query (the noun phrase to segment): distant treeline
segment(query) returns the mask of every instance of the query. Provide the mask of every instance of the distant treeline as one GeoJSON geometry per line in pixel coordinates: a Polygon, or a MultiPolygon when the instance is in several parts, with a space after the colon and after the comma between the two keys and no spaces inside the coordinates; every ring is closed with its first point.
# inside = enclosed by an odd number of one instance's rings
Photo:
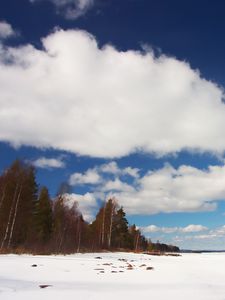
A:
{"type": "Polygon", "coordinates": [[[142,235],[139,229],[134,225],[129,226],[124,209],[120,207],[115,199],[109,199],[99,210],[94,221],[91,223],[86,222],[78,208],[77,203],[68,203],[65,192],[63,190],[53,199],[50,198],[47,187],[38,188],[36,181],[34,167],[20,161],[15,161],[0,177],[0,253],[10,252],[21,253],[25,252],[49,254],[52,253],[71,253],[83,251],[119,250],[144,251],[166,251],[176,252],[180,249],[173,246],[157,243],[153,243],[142,235]]]}

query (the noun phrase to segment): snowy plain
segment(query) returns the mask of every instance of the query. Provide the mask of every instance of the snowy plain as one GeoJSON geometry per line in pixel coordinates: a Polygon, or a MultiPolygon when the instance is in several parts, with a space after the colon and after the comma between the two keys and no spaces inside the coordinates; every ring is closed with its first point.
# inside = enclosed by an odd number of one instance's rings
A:
{"type": "Polygon", "coordinates": [[[101,300],[122,299],[137,300],[143,298],[156,299],[160,300],[164,299],[183,300],[225,300],[225,254],[183,254],[179,257],[163,256],[152,256],[144,254],[124,253],[93,253],[91,254],[79,254],[63,256],[0,255],[0,299],[3,300],[26,300],[30,299],[39,300],[63,299],[90,300],[101,300]],[[49,285],[41,289],[42,285],[49,285]],[[149,267],[153,267],[153,270],[148,270],[149,267]]]}

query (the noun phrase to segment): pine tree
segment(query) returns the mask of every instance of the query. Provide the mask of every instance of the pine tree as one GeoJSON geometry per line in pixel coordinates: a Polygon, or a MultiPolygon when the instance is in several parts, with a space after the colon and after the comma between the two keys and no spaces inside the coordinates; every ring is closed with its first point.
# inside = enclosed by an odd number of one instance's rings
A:
{"type": "Polygon", "coordinates": [[[36,231],[38,240],[42,243],[45,243],[49,241],[51,237],[52,229],[52,205],[48,190],[46,187],[43,187],[40,192],[39,198],[36,205],[35,223],[36,227],[36,231]]]}

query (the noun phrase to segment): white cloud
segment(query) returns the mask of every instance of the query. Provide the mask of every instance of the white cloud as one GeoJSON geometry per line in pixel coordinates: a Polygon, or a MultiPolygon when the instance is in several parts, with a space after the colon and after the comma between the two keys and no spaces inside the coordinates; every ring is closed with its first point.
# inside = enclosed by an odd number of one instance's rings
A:
{"type": "Polygon", "coordinates": [[[114,195],[125,209],[128,214],[153,214],[161,212],[167,213],[174,212],[187,212],[208,211],[215,210],[217,206],[217,201],[225,199],[225,166],[211,166],[206,170],[202,170],[192,167],[183,165],[176,169],[169,165],[167,165],[163,168],[155,171],[149,172],[141,178],[138,181],[135,191],[127,192],[114,193],[114,195]]]}
{"type": "Polygon", "coordinates": [[[121,181],[119,178],[115,178],[117,179],[107,181],[103,183],[101,187],[100,186],[100,191],[103,192],[117,191],[122,192],[134,192],[134,188],[126,183],[121,181]]]}
{"type": "Polygon", "coordinates": [[[74,203],[74,202],[78,203],[78,208],[82,214],[85,220],[86,221],[90,222],[91,221],[94,219],[94,214],[98,207],[95,196],[91,193],[87,193],[83,195],[72,193],[74,194],[64,194],[65,200],[65,204],[67,204],[71,208],[74,203]]]}
{"type": "MultiPolygon", "coordinates": [[[[80,17],[86,13],[93,5],[94,4],[94,0],[44,0],[51,2],[56,7],[57,13],[64,15],[67,19],[76,19],[80,17]]],[[[32,2],[45,1],[43,0],[29,0],[32,2]]]]}
{"type": "Polygon", "coordinates": [[[117,175],[121,173],[121,169],[120,169],[115,161],[113,161],[108,163],[107,163],[100,166],[99,168],[101,172],[106,173],[117,175]]]}
{"type": "Polygon", "coordinates": [[[191,224],[186,227],[182,228],[182,232],[186,233],[195,232],[204,231],[208,229],[208,228],[202,225],[197,225],[191,224]]]}
{"type": "Polygon", "coordinates": [[[225,225],[222,226],[214,229],[208,230],[208,232],[204,234],[190,235],[185,236],[184,238],[187,240],[212,240],[221,238],[225,238],[225,225]]]}
{"type": "Polygon", "coordinates": [[[206,227],[201,225],[194,225],[192,224],[185,227],[160,227],[153,225],[149,225],[140,229],[154,241],[161,240],[166,243],[176,245],[182,249],[203,250],[224,250],[225,240],[225,225],[212,229],[206,227]]]}
{"type": "MultiPolygon", "coordinates": [[[[217,208],[217,201],[225,201],[225,165],[221,166],[209,166],[208,169],[202,170],[189,166],[183,165],[176,169],[167,163],[163,168],[153,171],[149,171],[141,177],[135,178],[134,176],[132,181],[128,183],[123,176],[129,168],[120,168],[115,162],[98,166],[81,173],[75,173],[71,175],[69,182],[72,185],[86,184],[95,186],[95,196],[100,195],[99,199],[104,199],[108,197],[115,197],[129,215],[145,215],[161,213],[213,211],[217,208]],[[106,172],[112,174],[112,178],[105,177],[106,172]]],[[[183,230],[187,233],[203,229],[200,225],[190,225],[183,230]]]]}
{"type": "Polygon", "coordinates": [[[50,168],[65,168],[65,162],[62,161],[62,158],[51,158],[41,157],[31,162],[35,167],[47,169],[50,168]]]}
{"type": "Polygon", "coordinates": [[[69,183],[71,185],[76,185],[93,184],[97,184],[101,182],[101,178],[97,171],[94,169],[88,169],[84,174],[82,173],[75,173],[70,176],[69,183]]]}
{"type": "Polygon", "coordinates": [[[4,21],[0,21],[0,39],[5,39],[13,36],[16,35],[16,32],[15,32],[10,24],[4,21]]]}
{"type": "Polygon", "coordinates": [[[194,233],[208,230],[208,228],[202,225],[197,225],[191,224],[185,227],[159,227],[155,225],[150,225],[145,227],[141,227],[141,230],[145,233],[153,233],[157,232],[168,233],[194,233]]]}
{"type": "Polygon", "coordinates": [[[177,152],[185,149],[193,151],[210,151],[214,153],[222,153],[225,149],[225,105],[223,101],[223,91],[215,84],[201,78],[198,72],[191,69],[187,63],[162,55],[156,59],[152,52],[145,53],[134,51],[120,52],[111,46],[107,45],[100,49],[94,37],[86,32],[71,30],[67,31],[57,30],[42,40],[43,50],[37,49],[30,45],[11,48],[0,47],[0,140],[9,142],[15,146],[28,145],[39,147],[48,147],[96,157],[120,157],[139,150],[160,155],[177,152]]]}
{"type": "Polygon", "coordinates": [[[149,226],[141,227],[141,229],[144,233],[148,233],[159,232],[160,231],[160,227],[159,227],[155,225],[147,225],[149,226]]]}
{"type": "Polygon", "coordinates": [[[125,174],[132,176],[130,177],[138,178],[139,176],[139,171],[141,171],[137,168],[126,167],[123,171],[123,174],[127,175],[125,174]]]}
{"type": "Polygon", "coordinates": [[[113,161],[102,165],[98,167],[99,171],[99,172],[106,173],[107,173],[120,176],[124,175],[128,175],[134,178],[138,178],[139,176],[139,171],[141,171],[137,168],[132,168],[129,166],[130,167],[120,168],[118,165],[115,161],[113,161]]]}
{"type": "Polygon", "coordinates": [[[70,185],[74,185],[93,184],[97,185],[102,184],[101,191],[108,191],[112,190],[121,191],[131,191],[133,188],[127,184],[121,181],[118,177],[125,175],[128,175],[134,178],[138,178],[139,174],[138,175],[139,169],[135,168],[128,167],[124,168],[120,168],[116,162],[114,161],[113,161],[106,164],[103,164],[87,170],[86,172],[82,173],[75,173],[70,176],[69,181],[70,185]],[[113,175],[114,179],[112,180],[107,180],[103,177],[105,173],[113,175]]]}
{"type": "Polygon", "coordinates": [[[225,225],[214,229],[208,229],[205,233],[197,234],[193,234],[195,233],[188,235],[186,234],[178,235],[174,237],[169,242],[174,243],[185,249],[196,249],[217,250],[224,250],[225,238],[225,225]]]}

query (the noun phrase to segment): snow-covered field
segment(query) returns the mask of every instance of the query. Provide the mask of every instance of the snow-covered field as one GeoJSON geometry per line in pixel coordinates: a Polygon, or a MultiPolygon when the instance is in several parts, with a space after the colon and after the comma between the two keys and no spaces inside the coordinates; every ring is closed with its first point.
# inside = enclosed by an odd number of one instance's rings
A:
{"type": "Polygon", "coordinates": [[[58,256],[0,255],[0,300],[18,299],[29,300],[33,299],[48,300],[54,299],[97,300],[125,299],[134,300],[144,299],[199,300],[220,300],[225,299],[225,254],[184,254],[180,257],[160,256],[151,256],[142,254],[122,253],[97,253],[93,254],[80,254],[65,256],[58,256]],[[148,267],[153,267],[153,270],[147,270],[148,267]],[[41,289],[42,285],[50,285],[41,289]]]}

